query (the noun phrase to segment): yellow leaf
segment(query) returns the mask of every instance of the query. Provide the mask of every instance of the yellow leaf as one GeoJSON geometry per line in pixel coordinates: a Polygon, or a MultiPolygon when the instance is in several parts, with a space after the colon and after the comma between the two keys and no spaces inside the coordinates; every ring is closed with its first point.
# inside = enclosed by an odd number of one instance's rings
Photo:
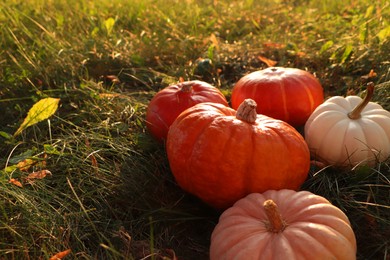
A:
{"type": "Polygon", "coordinates": [[[104,21],[104,25],[107,32],[107,35],[110,35],[115,24],[115,19],[111,18],[108,18],[108,19],[104,21]]]}
{"type": "Polygon", "coordinates": [[[60,99],[56,98],[46,98],[39,101],[32,106],[23,122],[14,134],[14,136],[15,136],[19,135],[22,131],[31,126],[39,122],[49,118],[51,116],[56,112],[60,99]]]}

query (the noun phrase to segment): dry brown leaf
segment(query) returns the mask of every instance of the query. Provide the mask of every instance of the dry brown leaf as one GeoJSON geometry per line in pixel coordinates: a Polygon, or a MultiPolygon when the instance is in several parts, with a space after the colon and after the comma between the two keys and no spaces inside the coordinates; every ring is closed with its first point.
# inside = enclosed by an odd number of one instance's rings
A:
{"type": "Polygon", "coordinates": [[[26,180],[41,179],[45,178],[48,175],[52,175],[52,173],[48,170],[39,170],[41,171],[36,171],[31,173],[27,176],[26,180]]]}
{"type": "Polygon", "coordinates": [[[23,187],[22,183],[16,179],[12,178],[9,180],[9,184],[10,183],[14,185],[19,187],[23,187]]]}
{"type": "Polygon", "coordinates": [[[266,49],[281,49],[285,48],[285,44],[276,43],[270,42],[266,43],[263,43],[263,47],[266,49]]]}
{"type": "Polygon", "coordinates": [[[277,61],[272,60],[260,55],[258,57],[260,61],[264,62],[268,67],[272,67],[276,65],[277,63],[277,61]]]}
{"type": "Polygon", "coordinates": [[[51,257],[50,256],[50,260],[54,260],[63,259],[63,258],[71,253],[71,249],[66,249],[68,250],[65,250],[61,252],[57,253],[51,257]]]}
{"type": "Polygon", "coordinates": [[[373,78],[377,76],[377,74],[372,68],[369,73],[367,75],[361,76],[362,79],[367,80],[373,78]]]}
{"type": "Polygon", "coordinates": [[[107,75],[106,78],[112,82],[112,83],[117,84],[121,83],[120,79],[115,75],[107,75]]]}

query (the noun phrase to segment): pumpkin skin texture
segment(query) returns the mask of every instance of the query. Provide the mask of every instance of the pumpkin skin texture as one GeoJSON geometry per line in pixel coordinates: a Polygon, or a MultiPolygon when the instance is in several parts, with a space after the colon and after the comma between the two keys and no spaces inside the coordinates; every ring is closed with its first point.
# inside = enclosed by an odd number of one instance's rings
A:
{"type": "Polygon", "coordinates": [[[303,126],[315,108],[324,101],[323,89],[319,81],[309,72],[295,68],[270,67],[265,69],[247,74],[238,81],[232,90],[231,99],[232,108],[237,109],[243,100],[247,98],[252,98],[258,104],[257,108],[257,112],[271,117],[285,121],[295,127],[303,126]]]}
{"type": "Polygon", "coordinates": [[[310,149],[313,158],[326,164],[349,168],[358,165],[374,165],[377,161],[381,162],[386,160],[390,155],[390,112],[385,110],[378,103],[369,102],[372,96],[375,87],[372,85],[367,88],[367,96],[363,99],[357,96],[350,96],[344,97],[338,96],[332,97],[327,100],[315,110],[306,123],[304,131],[306,141],[310,149]],[[355,111],[355,118],[349,118],[353,111],[355,111]],[[357,106],[361,108],[356,110],[357,106]]]}
{"type": "Polygon", "coordinates": [[[198,197],[209,205],[218,209],[222,209],[232,206],[234,202],[252,192],[263,192],[269,189],[298,189],[307,177],[310,165],[310,156],[308,148],[302,136],[291,126],[283,121],[257,114],[255,102],[248,99],[243,102],[243,106],[237,110],[215,103],[204,103],[196,105],[182,112],[172,125],[168,133],[166,149],[171,170],[179,186],[186,191],[198,197]]]}
{"type": "Polygon", "coordinates": [[[146,125],[149,131],[154,138],[160,141],[162,141],[166,139],[169,127],[180,113],[186,109],[196,104],[204,102],[213,102],[220,103],[228,107],[228,103],[224,95],[215,87],[205,82],[197,80],[192,81],[187,81],[171,85],[161,90],[153,97],[148,106],[146,114],[146,125]]]}
{"type": "Polygon", "coordinates": [[[284,189],[279,191],[271,190],[261,193],[253,193],[238,201],[230,208],[224,211],[211,235],[210,260],[302,260],[323,259],[352,260],[356,259],[356,239],[347,216],[338,208],[322,197],[306,191],[295,191],[284,189]]]}

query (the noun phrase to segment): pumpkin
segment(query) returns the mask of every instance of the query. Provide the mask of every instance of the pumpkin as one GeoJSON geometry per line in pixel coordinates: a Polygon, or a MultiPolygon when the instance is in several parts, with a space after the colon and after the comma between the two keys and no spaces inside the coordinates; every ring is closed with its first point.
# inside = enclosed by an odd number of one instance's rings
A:
{"type": "Polygon", "coordinates": [[[233,88],[231,96],[231,102],[232,108],[237,109],[244,99],[250,98],[256,101],[257,105],[257,112],[271,117],[285,121],[295,127],[303,126],[315,108],[324,101],[323,90],[322,86],[318,80],[310,72],[295,68],[271,67],[262,70],[256,71],[248,74],[243,77],[237,82],[233,88]]]}
{"type": "Polygon", "coordinates": [[[146,114],[146,124],[147,128],[153,137],[160,141],[162,141],[166,139],[169,127],[180,113],[186,109],[196,104],[203,102],[216,102],[228,106],[228,103],[225,97],[220,90],[206,82],[195,80],[182,82],[177,84],[173,84],[161,90],[153,97],[148,106],[146,114]]]}
{"type": "Polygon", "coordinates": [[[374,84],[368,84],[366,95],[364,99],[354,95],[345,97],[339,96],[335,96],[330,98],[317,108],[309,118],[304,129],[305,139],[308,144],[310,150],[313,158],[326,164],[344,167],[353,167],[357,165],[370,165],[386,160],[390,154],[390,112],[385,110],[378,104],[370,101],[374,91],[374,84]]]}
{"type": "Polygon", "coordinates": [[[231,206],[237,200],[252,192],[263,192],[269,189],[298,189],[307,177],[310,165],[310,156],[308,148],[302,136],[291,126],[285,122],[262,115],[256,114],[256,103],[250,99],[246,99],[237,111],[229,107],[214,103],[206,103],[198,104],[182,112],[170,127],[167,139],[166,147],[170,168],[179,186],[186,191],[198,197],[211,206],[221,209],[231,206]]]}
{"type": "Polygon", "coordinates": [[[337,259],[348,260],[356,259],[356,252],[357,248],[355,235],[348,218],[340,209],[333,205],[325,198],[307,191],[295,191],[284,189],[279,191],[271,190],[261,193],[252,193],[238,201],[230,208],[224,211],[221,215],[218,222],[211,235],[210,254],[210,260],[272,260],[297,259],[301,260],[324,259],[337,259]]]}

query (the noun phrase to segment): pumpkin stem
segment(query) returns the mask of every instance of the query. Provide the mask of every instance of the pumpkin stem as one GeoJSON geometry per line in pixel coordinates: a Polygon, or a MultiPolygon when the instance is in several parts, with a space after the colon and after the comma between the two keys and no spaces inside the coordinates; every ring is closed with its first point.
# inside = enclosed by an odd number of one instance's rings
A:
{"type": "Polygon", "coordinates": [[[181,91],[184,92],[189,92],[187,93],[191,92],[193,88],[192,87],[193,83],[192,85],[192,82],[181,82],[181,91]]]}
{"type": "Polygon", "coordinates": [[[361,117],[361,113],[366,106],[370,101],[372,98],[374,91],[374,84],[373,82],[369,82],[367,85],[367,91],[365,96],[363,100],[349,113],[348,112],[348,117],[355,120],[360,118],[361,117]]]}
{"type": "Polygon", "coordinates": [[[236,118],[241,120],[252,124],[256,121],[257,117],[257,114],[256,109],[257,105],[255,101],[251,99],[245,99],[240,105],[237,110],[236,114],[236,118]]]}
{"type": "Polygon", "coordinates": [[[270,199],[271,200],[266,200],[263,204],[263,206],[269,221],[267,224],[268,231],[276,233],[280,232],[284,230],[286,226],[286,224],[282,218],[278,209],[277,205],[274,201],[270,199]]]}

